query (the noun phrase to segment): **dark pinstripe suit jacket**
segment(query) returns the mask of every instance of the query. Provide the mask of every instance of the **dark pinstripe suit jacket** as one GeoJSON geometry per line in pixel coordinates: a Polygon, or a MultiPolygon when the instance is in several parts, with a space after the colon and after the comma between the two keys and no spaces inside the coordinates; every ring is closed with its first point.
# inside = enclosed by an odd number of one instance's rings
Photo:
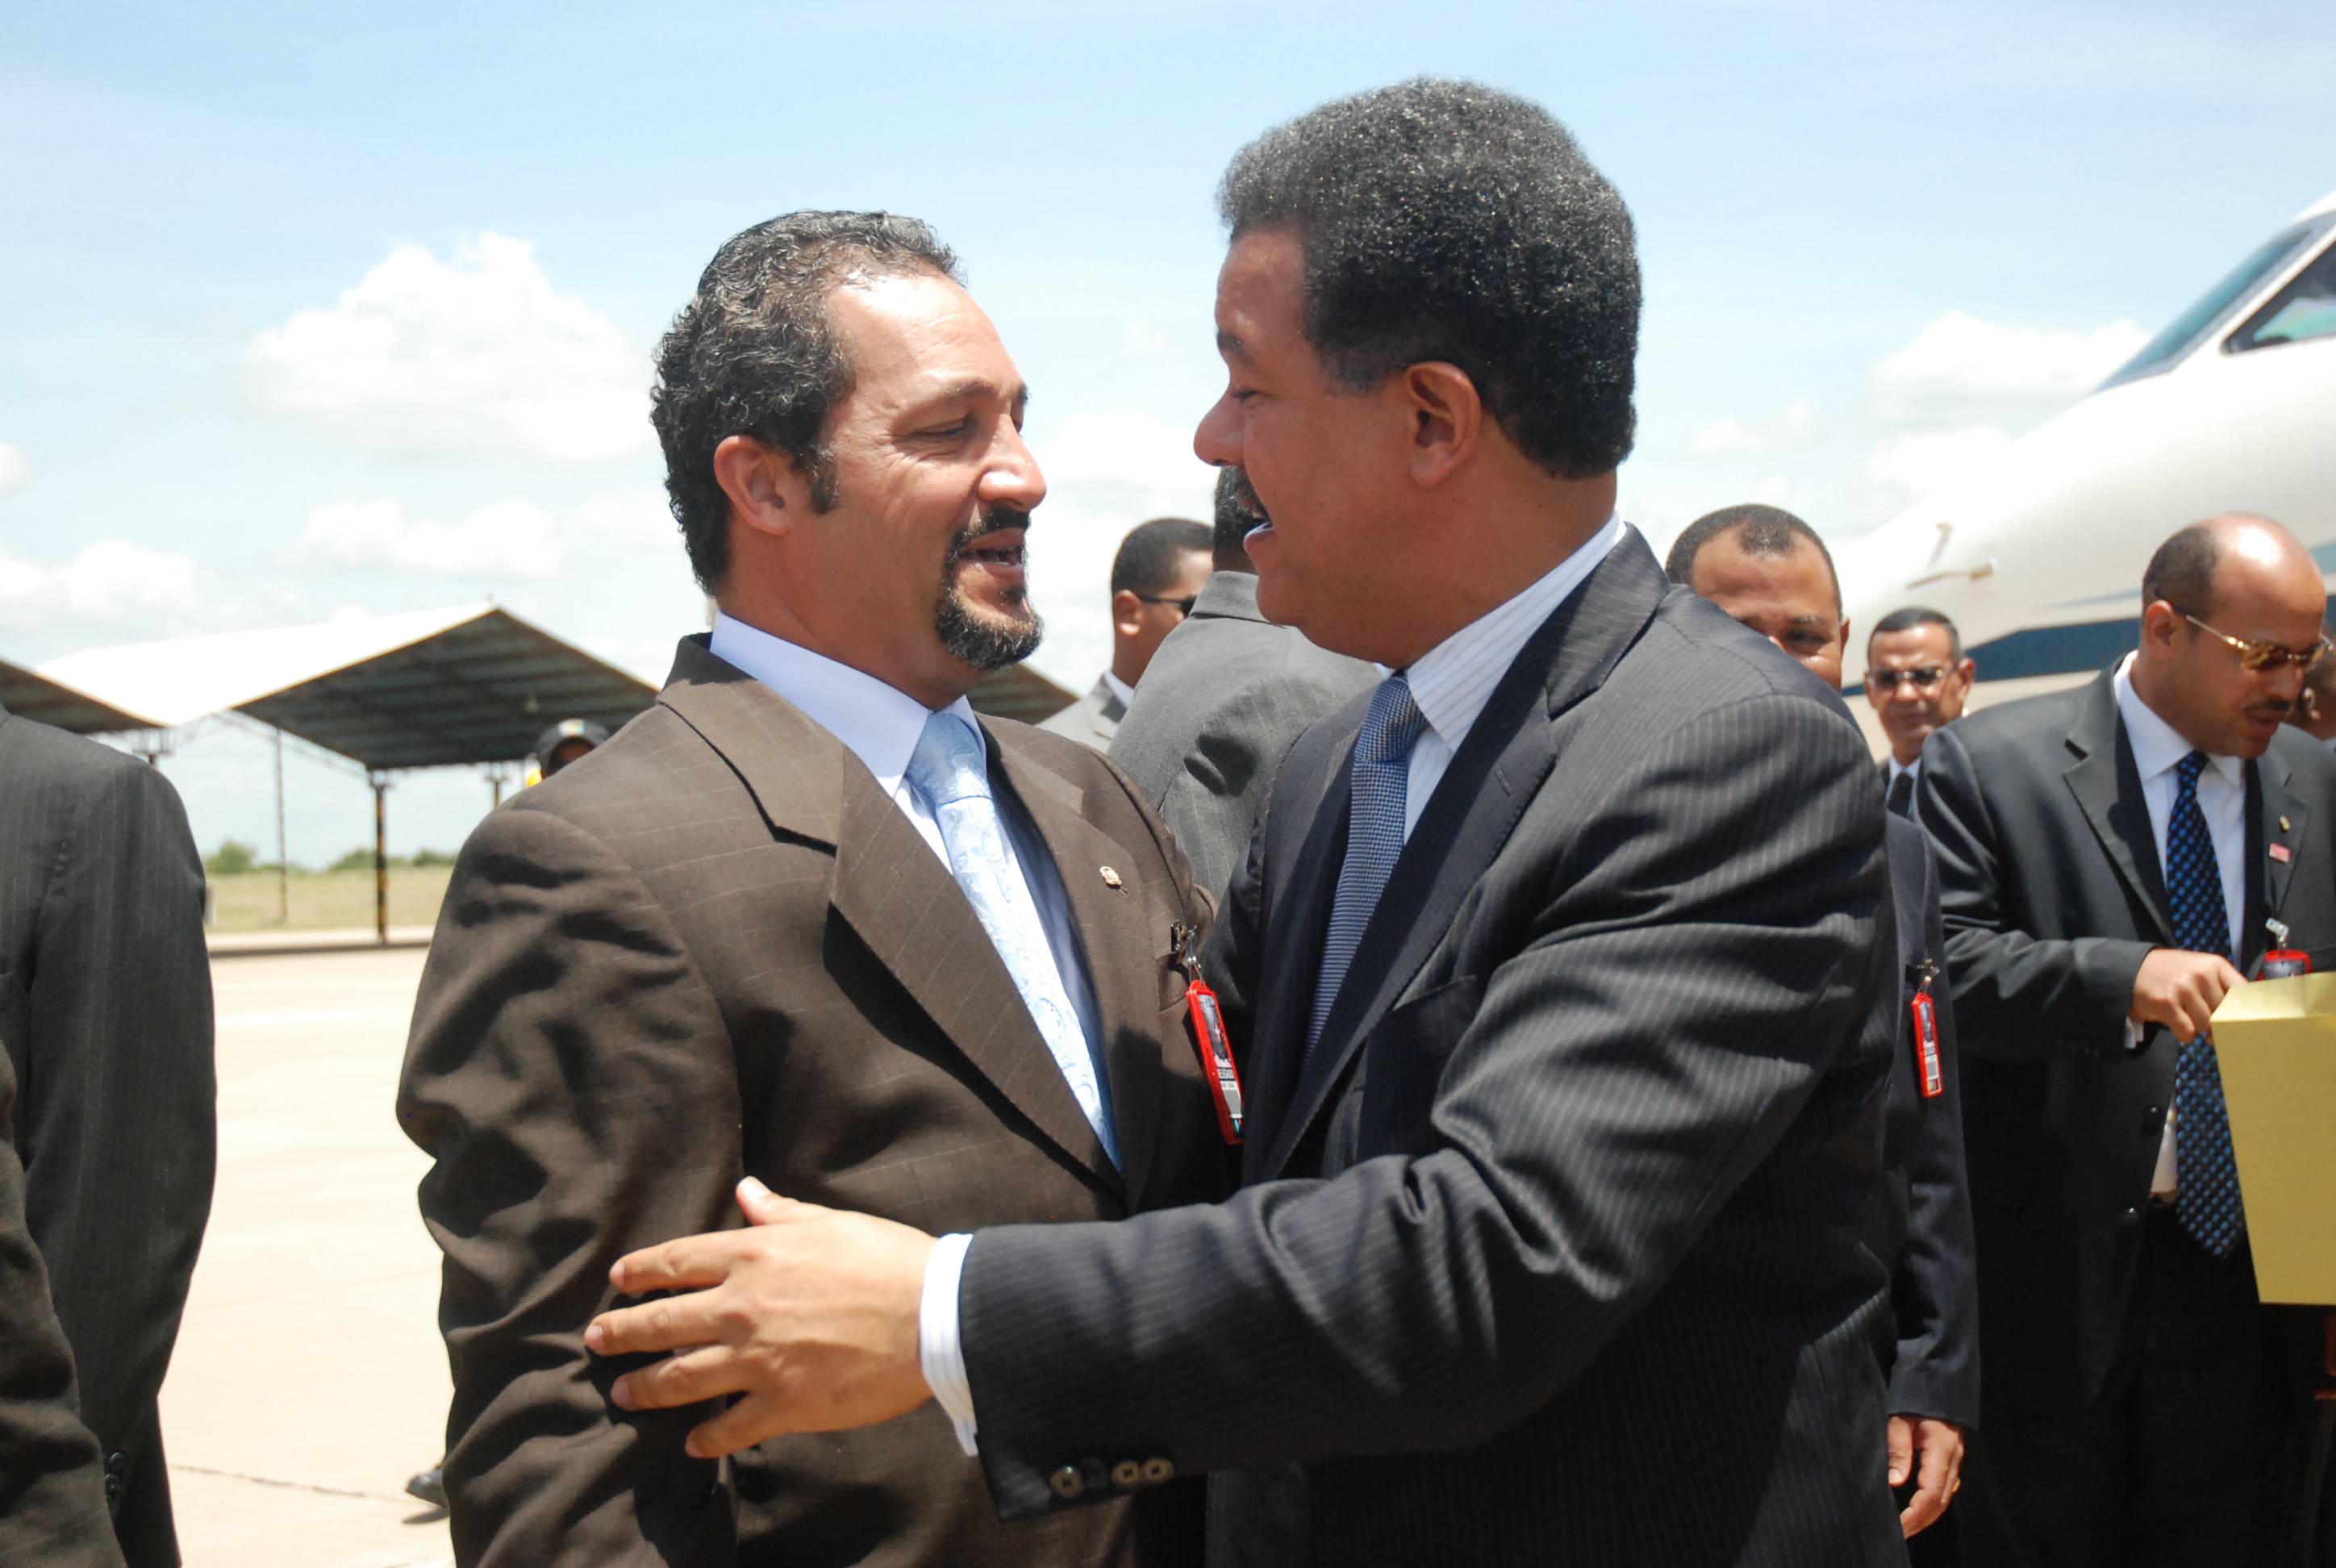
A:
{"type": "Polygon", "coordinates": [[[1883,814],[1863,742],[1837,696],[1701,599],[1671,588],[1634,535],[1540,628],[1496,689],[1412,833],[1311,1058],[1299,1056],[1348,818],[1347,758],[1368,699],[1352,702],[1292,748],[1212,942],[1210,968],[1246,1052],[1252,1118],[1236,1199],[1111,1225],[986,1232],[969,1249],[959,1306],[990,1486],[1009,1515],[1064,1508],[1065,1466],[1160,1457],[1212,1477],[1212,1563],[1837,1566],[1903,1561],[1883,1470],[1883,1392],[1872,1338],[1885,1277],[1859,1234],[1878,1159],[1885,1060],[1870,1019],[1896,968],[1883,863],[1883,814]]]}
{"type": "Polygon", "coordinates": [[[1158,819],[1096,750],[1010,722],[984,721],[1004,806],[1025,810],[1053,856],[1088,959],[1125,1174],[1113,1168],[965,896],[910,823],[841,741],[692,638],[658,703],[596,752],[490,815],[462,852],[418,998],[399,1106],[408,1133],[437,1161],[420,1190],[423,1213],[446,1257],[441,1313],[455,1383],[446,1475],[455,1545],[465,1564],[724,1568],[735,1563],[1143,1565],[1188,1557],[1200,1521],[1193,1488],[1163,1488],[1096,1514],[1002,1524],[936,1405],[865,1431],[776,1439],[717,1465],[687,1458],[682,1438],[706,1408],[628,1416],[606,1399],[622,1364],[588,1357],[581,1331],[611,1300],[608,1267],[628,1250],[740,1223],[731,1192],[748,1172],[780,1193],[944,1232],[1003,1222],[1102,1218],[1222,1195],[1234,1175],[1183,1025],[1184,977],[1171,960],[1171,924],[1208,917],[1158,819]]]}
{"type": "MultiPolygon", "coordinates": [[[[203,874],[177,794],[160,773],[134,757],[0,710],[0,1027],[15,1084],[5,1128],[24,1173],[24,1216],[77,1371],[79,1417],[96,1438],[120,1548],[132,1566],[178,1563],[157,1402],[211,1202],[215,1139],[211,994],[201,923],[203,874]]],[[[14,1343],[14,1323],[33,1310],[30,1279],[19,1271],[0,1304],[11,1320],[9,1359],[37,1342],[14,1343]]],[[[37,1500],[32,1493],[0,1505],[0,1563],[21,1506],[37,1500]]],[[[0,1456],[9,1486],[20,1481],[15,1453],[0,1456]]],[[[56,1548],[28,1560],[72,1563],[73,1553],[56,1548]]],[[[91,1561],[111,1560],[110,1543],[90,1544],[91,1561]]]]}

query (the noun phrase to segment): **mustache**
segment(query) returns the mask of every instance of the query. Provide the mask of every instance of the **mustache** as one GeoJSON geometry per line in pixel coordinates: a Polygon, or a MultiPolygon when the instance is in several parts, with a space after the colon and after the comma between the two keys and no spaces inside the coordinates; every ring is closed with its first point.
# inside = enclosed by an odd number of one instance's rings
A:
{"type": "Polygon", "coordinates": [[[1230,501],[1235,507],[1255,519],[1258,524],[1270,524],[1270,517],[1256,492],[1244,468],[1239,465],[1228,464],[1225,469],[1230,501]]]}
{"type": "Polygon", "coordinates": [[[959,531],[949,542],[943,565],[945,576],[953,574],[966,551],[975,541],[993,532],[1011,528],[1026,530],[1026,537],[1011,547],[1016,564],[1024,564],[1027,560],[1027,531],[1030,522],[1030,513],[1023,510],[1002,506],[990,508],[959,531]]]}

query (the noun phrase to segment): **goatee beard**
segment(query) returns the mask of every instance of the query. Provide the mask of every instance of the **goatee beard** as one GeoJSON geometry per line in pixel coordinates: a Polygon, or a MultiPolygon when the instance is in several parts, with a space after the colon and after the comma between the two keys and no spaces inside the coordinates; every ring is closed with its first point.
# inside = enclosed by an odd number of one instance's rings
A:
{"type": "MultiPolygon", "coordinates": [[[[1027,528],[1028,513],[1002,508],[990,510],[952,540],[943,564],[934,624],[944,651],[977,670],[993,671],[1024,661],[1039,647],[1044,629],[1042,618],[1028,606],[1026,589],[1016,587],[1006,593],[1006,621],[995,623],[978,613],[959,585],[961,555],[973,541],[1005,528],[1027,528]]],[[[1026,552],[1017,546],[1017,565],[1026,552]]]]}

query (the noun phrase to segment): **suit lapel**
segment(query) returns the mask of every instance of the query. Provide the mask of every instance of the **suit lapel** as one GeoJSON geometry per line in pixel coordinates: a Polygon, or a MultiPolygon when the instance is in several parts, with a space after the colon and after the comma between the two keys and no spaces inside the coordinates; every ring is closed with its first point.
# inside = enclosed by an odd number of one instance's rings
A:
{"type": "Polygon", "coordinates": [[[2106,673],[2088,688],[2066,744],[2078,756],[2063,776],[2111,863],[2154,922],[2160,939],[2171,945],[2173,935],[2168,900],[2136,765],[2117,715],[2113,673],[2106,673]]]}
{"type": "MultiPolygon", "coordinates": [[[[1445,936],[1467,895],[1500,852],[1556,761],[1552,722],[1599,687],[1642,631],[1669,586],[1642,541],[1633,532],[1538,629],[1521,650],[1475,721],[1403,849],[1347,973],[1376,979],[1343,988],[1294,1091],[1291,1113],[1276,1132],[1264,1174],[1270,1178],[1282,1170],[1356,1051],[1445,936]]],[[[1303,1020],[1295,1035],[1302,1049],[1303,1020]]]]}
{"type": "MultiPolygon", "coordinates": [[[[1127,864],[1133,853],[1095,828],[1083,814],[1084,791],[1032,761],[987,720],[982,726],[1008,783],[1045,842],[1068,904],[1095,1008],[1123,1169],[1114,1176],[1138,1204],[1153,1156],[1160,1119],[1159,972],[1135,955],[1165,955],[1165,940],[1155,940],[1140,898],[1125,882],[1114,887],[1104,879],[1104,868],[1127,864]]],[[[1109,1161],[1095,1143],[1101,1174],[1110,1174],[1109,1161]]]]}
{"type": "Polygon", "coordinates": [[[968,1060],[1046,1137],[1109,1186],[1120,1182],[970,904],[946,867],[864,766],[835,737],[775,693],[686,638],[661,701],[693,726],[735,770],[775,831],[832,845],[836,854],[831,905],[968,1060]]]}

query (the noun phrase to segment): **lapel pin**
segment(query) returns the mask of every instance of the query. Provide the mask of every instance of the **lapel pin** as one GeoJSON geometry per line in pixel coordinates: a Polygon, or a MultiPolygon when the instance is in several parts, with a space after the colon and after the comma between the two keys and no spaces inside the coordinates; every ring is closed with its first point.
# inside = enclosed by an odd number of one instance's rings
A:
{"type": "Polygon", "coordinates": [[[1108,887],[1118,889],[1123,886],[1122,879],[1114,868],[1108,865],[1099,867],[1101,878],[1108,887]]]}
{"type": "Polygon", "coordinates": [[[2282,815],[2279,819],[2281,828],[2282,832],[2292,831],[2292,825],[2288,816],[2282,815]]]}
{"type": "Polygon", "coordinates": [[[2271,857],[2283,864],[2292,862],[2292,852],[2287,845],[2275,843],[2269,846],[2269,853],[2271,857]]]}

